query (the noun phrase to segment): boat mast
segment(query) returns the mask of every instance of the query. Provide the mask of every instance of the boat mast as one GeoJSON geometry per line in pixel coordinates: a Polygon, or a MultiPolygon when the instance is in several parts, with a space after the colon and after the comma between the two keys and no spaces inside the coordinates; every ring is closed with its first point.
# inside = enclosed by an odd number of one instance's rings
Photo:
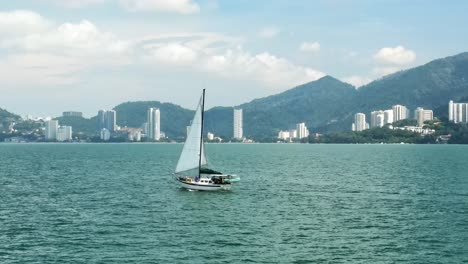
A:
{"type": "Polygon", "coordinates": [[[205,93],[205,89],[203,89],[202,98],[201,118],[201,128],[200,145],[199,161],[199,165],[198,176],[200,179],[201,164],[202,160],[201,162],[203,147],[203,136],[204,118],[204,111],[205,93]]]}

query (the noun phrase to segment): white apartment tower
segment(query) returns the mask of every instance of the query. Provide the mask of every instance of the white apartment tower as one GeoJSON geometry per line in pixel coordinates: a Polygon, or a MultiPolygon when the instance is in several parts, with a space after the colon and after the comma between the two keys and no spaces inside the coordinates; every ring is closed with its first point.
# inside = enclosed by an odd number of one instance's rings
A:
{"type": "Polygon", "coordinates": [[[156,140],[156,141],[160,140],[161,136],[160,127],[160,110],[157,108],[149,108],[147,114],[147,119],[148,127],[147,136],[149,140],[156,140]]]}
{"type": "Polygon", "coordinates": [[[57,138],[56,136],[57,141],[61,142],[66,141],[71,141],[72,139],[72,127],[70,126],[60,126],[57,130],[57,138]]]}
{"type": "Polygon", "coordinates": [[[405,119],[407,119],[408,115],[408,111],[406,107],[401,105],[395,105],[392,107],[393,113],[393,122],[405,119]]]}
{"type": "Polygon", "coordinates": [[[431,110],[426,110],[420,107],[418,107],[415,111],[415,117],[418,123],[418,126],[421,127],[423,126],[425,121],[432,120],[433,120],[433,111],[431,110]]]}
{"type": "Polygon", "coordinates": [[[298,138],[300,139],[308,137],[309,133],[308,129],[305,124],[306,123],[300,123],[296,125],[297,137],[298,138]]]}
{"type": "Polygon", "coordinates": [[[58,120],[50,120],[45,122],[45,140],[51,141],[57,139],[58,124],[58,120]]]}
{"type": "Polygon", "coordinates": [[[393,110],[391,109],[387,110],[385,110],[384,113],[384,124],[390,124],[394,122],[393,114],[393,110]]]}
{"type": "Polygon", "coordinates": [[[451,121],[455,123],[468,123],[468,103],[455,103],[451,100],[449,103],[449,110],[448,108],[449,114],[449,121],[451,121]]]}
{"type": "Polygon", "coordinates": [[[352,125],[352,130],[355,131],[362,131],[368,129],[369,125],[370,124],[366,123],[366,117],[364,113],[356,113],[354,117],[354,122],[352,125]]]}
{"type": "Polygon", "coordinates": [[[385,112],[381,110],[377,111],[375,111],[371,112],[371,118],[370,127],[383,127],[385,123],[385,112]]]}
{"type": "Polygon", "coordinates": [[[242,109],[234,109],[233,116],[233,138],[238,139],[243,139],[243,114],[242,109]]]}

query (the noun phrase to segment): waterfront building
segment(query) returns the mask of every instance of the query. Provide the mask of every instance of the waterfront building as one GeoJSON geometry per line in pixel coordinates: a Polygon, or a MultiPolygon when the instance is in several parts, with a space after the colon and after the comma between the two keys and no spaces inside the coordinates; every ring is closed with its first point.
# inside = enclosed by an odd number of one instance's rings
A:
{"type": "Polygon", "coordinates": [[[58,121],[59,120],[50,120],[45,122],[45,140],[50,141],[56,140],[57,138],[57,131],[59,126],[58,121]]]}
{"type": "Polygon", "coordinates": [[[292,129],[290,130],[289,131],[289,136],[292,140],[292,138],[296,138],[298,137],[298,133],[296,129],[292,129]]]}
{"type": "Polygon", "coordinates": [[[63,112],[62,116],[65,117],[81,117],[83,116],[82,112],[74,111],[67,111],[63,112]]]}
{"type": "Polygon", "coordinates": [[[455,103],[451,100],[450,102],[449,100],[449,110],[448,108],[449,114],[449,121],[451,121],[455,123],[468,123],[468,103],[455,103]]]}
{"type": "Polygon", "coordinates": [[[210,132],[208,132],[207,135],[208,140],[213,141],[214,139],[214,134],[210,132]]]}
{"type": "Polygon", "coordinates": [[[243,138],[243,113],[242,109],[234,109],[233,114],[233,138],[238,139],[240,139],[239,140],[243,138]]]}
{"type": "Polygon", "coordinates": [[[393,113],[393,122],[406,119],[408,118],[409,111],[408,110],[405,106],[399,105],[395,105],[392,107],[393,113]]]}
{"type": "Polygon", "coordinates": [[[278,139],[286,140],[291,138],[290,136],[290,132],[288,131],[279,131],[278,135],[278,139]]]}
{"type": "Polygon", "coordinates": [[[161,137],[160,124],[160,110],[157,108],[149,108],[147,114],[147,119],[148,127],[147,136],[149,140],[154,141],[159,141],[161,137]]]}
{"type": "Polygon", "coordinates": [[[100,135],[100,139],[104,141],[106,141],[110,140],[111,134],[109,130],[105,128],[103,128],[102,130],[101,128],[100,135]]]}
{"type": "Polygon", "coordinates": [[[361,131],[365,130],[369,128],[369,124],[367,123],[366,122],[366,117],[364,113],[356,113],[354,117],[354,122],[352,125],[352,131],[361,131]]]}
{"type": "Polygon", "coordinates": [[[296,125],[297,137],[297,138],[301,139],[303,138],[307,138],[309,134],[308,128],[306,127],[305,123],[300,123],[296,125]]]}
{"type": "Polygon", "coordinates": [[[57,141],[61,142],[66,141],[71,141],[72,139],[72,127],[70,126],[60,126],[57,130],[57,141]]]}
{"type": "Polygon", "coordinates": [[[415,111],[415,119],[417,120],[418,124],[419,127],[423,127],[425,121],[432,120],[433,120],[433,111],[431,110],[426,110],[420,107],[418,107],[415,111]]]}
{"type": "Polygon", "coordinates": [[[377,111],[375,111],[371,112],[371,118],[370,127],[383,127],[385,123],[385,112],[381,110],[377,111]]]}

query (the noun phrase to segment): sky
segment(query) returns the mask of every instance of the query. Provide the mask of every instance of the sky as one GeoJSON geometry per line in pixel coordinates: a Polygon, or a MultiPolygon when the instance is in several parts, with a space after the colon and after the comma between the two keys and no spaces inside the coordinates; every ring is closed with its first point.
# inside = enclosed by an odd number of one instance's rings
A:
{"type": "Polygon", "coordinates": [[[391,73],[421,65],[435,59],[468,51],[468,1],[376,0],[294,0],[16,0],[1,2],[0,7],[0,107],[21,115],[48,116],[60,116],[63,111],[81,111],[88,117],[96,115],[98,109],[110,109],[123,102],[155,100],[174,103],[193,110],[204,87],[207,91],[206,101],[208,108],[215,106],[233,106],[287,90],[297,85],[329,75],[351,84],[357,88],[391,73]]]}

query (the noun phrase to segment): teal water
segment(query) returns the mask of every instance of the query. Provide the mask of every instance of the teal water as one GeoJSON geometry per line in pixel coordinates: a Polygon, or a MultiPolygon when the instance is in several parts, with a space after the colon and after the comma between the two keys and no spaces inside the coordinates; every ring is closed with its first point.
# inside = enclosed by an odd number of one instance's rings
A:
{"type": "Polygon", "coordinates": [[[468,263],[468,146],[416,145],[309,145],[265,144],[259,145],[225,144],[207,146],[207,151],[216,168],[241,175],[242,181],[230,192],[212,193],[182,191],[170,178],[183,145],[169,144],[0,144],[0,263],[321,263],[468,263]]]}

